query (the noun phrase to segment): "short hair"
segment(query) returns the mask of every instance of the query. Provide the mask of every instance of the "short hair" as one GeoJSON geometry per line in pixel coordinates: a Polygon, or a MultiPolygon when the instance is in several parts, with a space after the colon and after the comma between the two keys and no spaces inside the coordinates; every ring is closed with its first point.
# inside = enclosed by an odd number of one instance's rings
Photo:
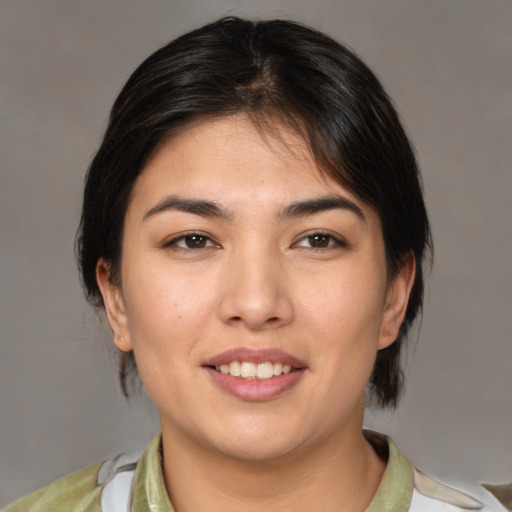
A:
{"type": "MultiPolygon", "coordinates": [[[[394,106],[376,77],[352,51],[320,32],[297,23],[280,20],[256,21],[227,17],[182,35],[148,57],[132,74],[115,101],[101,146],[93,159],[86,176],[82,214],[75,244],[86,298],[95,306],[102,306],[102,300],[95,273],[97,262],[102,258],[108,263],[112,282],[119,278],[123,225],[130,195],[136,179],[161,145],[194,122],[245,113],[261,130],[272,130],[276,120],[299,135],[308,145],[318,168],[375,210],[381,219],[388,272],[392,278],[414,254],[416,272],[405,317],[395,343],[378,352],[368,387],[368,395],[373,405],[395,407],[402,391],[404,379],[400,354],[411,326],[422,308],[424,284],[423,261],[432,248],[429,223],[425,207],[420,174],[413,147],[402,126],[394,106]]],[[[128,397],[127,379],[137,374],[134,354],[121,353],[120,372],[121,390],[128,397]]]]}

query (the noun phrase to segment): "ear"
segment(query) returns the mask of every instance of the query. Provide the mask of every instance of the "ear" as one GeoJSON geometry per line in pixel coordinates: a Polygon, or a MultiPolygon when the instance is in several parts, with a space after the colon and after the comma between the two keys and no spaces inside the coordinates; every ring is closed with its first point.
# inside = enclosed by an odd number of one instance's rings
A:
{"type": "Polygon", "coordinates": [[[378,349],[382,349],[388,347],[395,341],[399,333],[400,327],[404,319],[409,299],[415,276],[415,257],[411,252],[410,256],[403,265],[399,272],[388,285],[386,300],[383,313],[379,343],[378,349]]]}
{"type": "Polygon", "coordinates": [[[112,282],[110,268],[109,264],[101,258],[96,265],[96,278],[103,300],[108,321],[114,335],[114,344],[120,351],[129,352],[133,349],[129,336],[127,318],[123,295],[120,287],[112,282]]]}

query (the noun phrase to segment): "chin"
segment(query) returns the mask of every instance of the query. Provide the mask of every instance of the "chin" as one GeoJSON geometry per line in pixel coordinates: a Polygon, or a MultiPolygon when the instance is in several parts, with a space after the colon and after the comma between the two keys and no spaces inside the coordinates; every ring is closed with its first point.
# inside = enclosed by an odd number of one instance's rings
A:
{"type": "Polygon", "coordinates": [[[297,447],[290,443],[269,442],[268,438],[254,440],[247,440],[241,443],[223,443],[216,449],[223,455],[234,460],[247,463],[266,463],[273,462],[277,463],[289,459],[296,451],[297,447]]]}
{"type": "Polygon", "coordinates": [[[290,423],[285,424],[275,421],[269,423],[255,420],[251,422],[246,420],[242,425],[238,424],[227,429],[225,424],[218,436],[210,437],[209,444],[219,453],[236,460],[248,462],[277,462],[289,459],[300,452],[303,447],[308,443],[304,438],[304,433],[296,431],[290,423]]]}

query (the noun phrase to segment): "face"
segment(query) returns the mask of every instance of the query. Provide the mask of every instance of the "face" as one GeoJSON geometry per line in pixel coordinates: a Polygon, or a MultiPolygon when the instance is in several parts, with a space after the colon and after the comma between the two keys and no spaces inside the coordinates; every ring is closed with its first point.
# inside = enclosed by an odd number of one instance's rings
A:
{"type": "Polygon", "coordinates": [[[118,348],[125,351],[133,349],[144,385],[160,411],[163,436],[172,434],[227,456],[252,460],[273,459],[289,456],[361,428],[364,392],[378,349],[389,345],[396,337],[405,309],[411,277],[388,280],[381,226],[377,213],[319,171],[303,142],[283,127],[279,141],[262,135],[247,118],[239,115],[195,125],[165,144],[145,168],[134,186],[125,219],[120,286],[110,284],[107,265],[100,261],[96,272],[118,348]]]}

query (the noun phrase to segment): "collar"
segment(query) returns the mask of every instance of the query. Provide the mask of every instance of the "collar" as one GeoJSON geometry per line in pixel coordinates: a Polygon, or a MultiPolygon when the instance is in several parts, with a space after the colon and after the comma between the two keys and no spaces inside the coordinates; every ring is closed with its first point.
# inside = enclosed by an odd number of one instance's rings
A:
{"type": "MultiPolygon", "coordinates": [[[[387,465],[378,489],[366,512],[407,512],[410,506],[414,483],[414,471],[412,465],[402,454],[393,440],[389,437],[374,431],[364,430],[364,436],[382,458],[387,458],[387,465]]],[[[139,512],[174,512],[166,490],[162,466],[161,447],[161,436],[159,432],[149,444],[140,458],[136,468],[132,487],[131,510],[139,512]]]]}
{"type": "Polygon", "coordinates": [[[380,484],[369,506],[365,512],[407,512],[410,507],[414,485],[414,469],[410,462],[405,458],[397,446],[391,438],[375,431],[368,430],[364,430],[364,436],[381,458],[385,458],[386,447],[388,453],[387,460],[387,464],[380,484]]]}
{"type": "Polygon", "coordinates": [[[138,462],[135,472],[132,487],[131,507],[130,510],[134,512],[174,512],[166,490],[162,464],[161,447],[161,433],[158,433],[152,440],[146,448],[138,462]]]}

